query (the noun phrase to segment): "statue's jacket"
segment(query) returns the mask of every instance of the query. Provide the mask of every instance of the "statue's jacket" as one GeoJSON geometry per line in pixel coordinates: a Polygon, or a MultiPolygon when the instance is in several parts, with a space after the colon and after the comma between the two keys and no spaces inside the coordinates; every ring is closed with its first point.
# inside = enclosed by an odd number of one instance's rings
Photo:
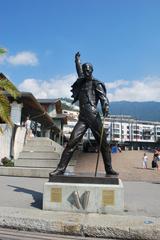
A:
{"type": "Polygon", "coordinates": [[[88,80],[87,82],[86,78],[78,78],[76,82],[70,87],[72,87],[71,92],[72,92],[72,96],[74,99],[72,103],[74,103],[77,101],[79,101],[80,112],[79,119],[84,119],[91,116],[92,117],[98,114],[97,110],[97,106],[99,99],[101,104],[103,114],[105,114],[106,110],[106,108],[109,108],[109,103],[108,99],[106,95],[106,89],[104,83],[103,83],[93,77],[92,80],[88,80]]]}

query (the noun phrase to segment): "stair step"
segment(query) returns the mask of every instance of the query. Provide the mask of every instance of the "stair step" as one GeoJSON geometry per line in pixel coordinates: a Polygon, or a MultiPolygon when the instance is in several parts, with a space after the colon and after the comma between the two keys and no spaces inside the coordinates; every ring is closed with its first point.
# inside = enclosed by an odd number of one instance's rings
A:
{"type": "Polygon", "coordinates": [[[48,168],[56,167],[58,165],[59,161],[60,160],[55,159],[57,160],[50,159],[52,160],[48,160],[36,159],[37,160],[29,159],[23,160],[21,159],[17,159],[19,160],[15,160],[15,166],[18,167],[27,167],[48,168]]]}
{"type": "MultiPolygon", "coordinates": [[[[56,168],[31,168],[27,167],[29,168],[21,167],[0,167],[0,175],[3,176],[12,176],[29,177],[46,178],[48,179],[49,175],[49,173],[55,169],[56,168]]],[[[74,170],[72,166],[68,166],[66,170],[67,173],[67,171],[69,172],[73,172],[74,170]]]]}
{"type": "Polygon", "coordinates": [[[34,146],[39,145],[45,145],[50,146],[54,145],[55,142],[48,138],[35,137],[35,138],[30,139],[26,141],[26,144],[29,145],[36,145],[34,146]]]}
{"type": "Polygon", "coordinates": [[[25,143],[29,146],[52,146],[53,145],[52,142],[45,141],[41,142],[43,141],[36,141],[38,142],[34,141],[32,141],[30,140],[25,143]]]}
{"type": "Polygon", "coordinates": [[[60,154],[59,154],[56,152],[37,152],[27,151],[23,151],[19,154],[19,158],[24,159],[28,158],[31,159],[60,159],[60,154]]]}
{"type": "Polygon", "coordinates": [[[24,146],[24,149],[28,150],[32,150],[36,149],[38,150],[42,148],[43,149],[48,148],[52,150],[50,151],[54,151],[60,153],[58,154],[62,154],[62,152],[64,149],[61,145],[52,140],[48,138],[47,138],[35,137],[37,138],[33,138],[29,140],[28,139],[24,146]]]}
{"type": "Polygon", "coordinates": [[[27,151],[38,152],[56,152],[56,148],[55,147],[50,145],[51,146],[45,145],[39,145],[35,146],[31,145],[26,145],[23,147],[23,151],[27,151]]]}
{"type": "MultiPolygon", "coordinates": [[[[40,168],[56,168],[59,162],[59,160],[57,159],[46,159],[48,160],[40,159],[35,159],[37,160],[31,159],[19,159],[15,160],[15,163],[14,163],[16,167],[30,167],[37,168],[35,167],[40,168]]],[[[75,161],[71,160],[69,163],[69,166],[73,166],[75,165],[75,161]]]]}

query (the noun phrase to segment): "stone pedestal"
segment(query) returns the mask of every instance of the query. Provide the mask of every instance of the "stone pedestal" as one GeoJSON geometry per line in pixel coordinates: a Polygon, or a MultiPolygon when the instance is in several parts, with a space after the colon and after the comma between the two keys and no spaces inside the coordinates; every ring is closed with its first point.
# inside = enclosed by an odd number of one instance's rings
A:
{"type": "Polygon", "coordinates": [[[47,182],[44,184],[43,205],[43,209],[46,210],[71,212],[92,213],[101,213],[105,214],[107,213],[111,213],[124,210],[124,192],[123,185],[121,180],[115,177],[101,177],[85,176],[55,176],[52,182],[47,182]]]}

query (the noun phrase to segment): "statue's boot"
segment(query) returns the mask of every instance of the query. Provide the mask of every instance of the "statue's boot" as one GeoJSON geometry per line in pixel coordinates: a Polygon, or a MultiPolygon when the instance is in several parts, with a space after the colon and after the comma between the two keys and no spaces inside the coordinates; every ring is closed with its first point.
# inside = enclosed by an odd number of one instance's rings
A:
{"type": "Polygon", "coordinates": [[[59,175],[63,175],[65,171],[72,156],[73,152],[72,150],[70,151],[69,152],[66,148],[62,154],[61,159],[57,167],[54,171],[50,172],[49,174],[50,178],[52,176],[59,175]]]}
{"type": "Polygon", "coordinates": [[[63,175],[65,171],[65,170],[58,167],[53,171],[49,173],[49,175],[50,177],[58,175],[63,175]]]}
{"type": "Polygon", "coordinates": [[[116,175],[114,176],[118,175],[117,176],[120,174],[112,169],[114,168],[109,168],[111,169],[107,169],[106,172],[106,176],[109,175],[116,175]]]}

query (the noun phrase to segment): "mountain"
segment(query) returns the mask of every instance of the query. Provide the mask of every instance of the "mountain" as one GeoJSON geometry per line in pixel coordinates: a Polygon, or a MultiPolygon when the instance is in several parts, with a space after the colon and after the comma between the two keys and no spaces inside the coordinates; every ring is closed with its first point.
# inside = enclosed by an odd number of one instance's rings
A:
{"type": "MultiPolygon", "coordinates": [[[[116,102],[110,102],[110,114],[113,115],[129,115],[139,120],[154,121],[160,121],[160,102],[149,101],[147,102],[136,102],[122,101],[118,101],[116,102]]],[[[65,106],[69,109],[73,111],[74,110],[78,110],[77,105],[79,104],[77,103],[73,105],[71,104],[72,100],[72,99],[67,98],[63,98],[61,99],[62,103],[62,108],[65,109],[65,106]]],[[[101,112],[101,108],[99,104],[98,107],[100,110],[101,112]]]]}
{"type": "Polygon", "coordinates": [[[110,114],[115,115],[130,115],[135,118],[139,120],[158,121],[160,121],[160,102],[149,101],[147,102],[136,102],[122,101],[119,101],[115,102],[110,102],[110,114]]]}
{"type": "Polygon", "coordinates": [[[73,111],[78,111],[79,109],[79,108],[78,104],[73,104],[72,106],[72,102],[73,100],[69,98],[61,98],[62,108],[63,109],[73,111]]]}

